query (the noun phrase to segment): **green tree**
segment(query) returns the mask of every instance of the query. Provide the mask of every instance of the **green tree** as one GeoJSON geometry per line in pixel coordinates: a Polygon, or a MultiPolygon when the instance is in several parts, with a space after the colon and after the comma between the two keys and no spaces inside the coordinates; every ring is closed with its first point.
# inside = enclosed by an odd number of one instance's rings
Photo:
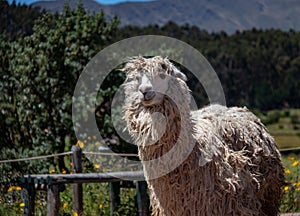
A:
{"type": "MultiPolygon", "coordinates": [[[[11,43],[1,40],[1,73],[0,94],[1,118],[0,129],[1,133],[0,159],[16,158],[57,153],[69,150],[76,139],[74,133],[71,116],[72,108],[72,96],[78,78],[84,67],[93,56],[110,42],[111,38],[117,27],[118,23],[117,17],[111,20],[105,19],[104,13],[91,14],[83,8],[81,3],[76,10],[72,10],[66,5],[63,12],[59,14],[46,13],[39,19],[34,27],[32,35],[11,43]]],[[[67,168],[64,159],[59,157],[58,161],[51,159],[43,163],[37,161],[8,164],[0,164],[2,174],[0,178],[1,183],[10,183],[23,173],[43,173],[48,172],[50,162],[62,170],[67,168]]]]}

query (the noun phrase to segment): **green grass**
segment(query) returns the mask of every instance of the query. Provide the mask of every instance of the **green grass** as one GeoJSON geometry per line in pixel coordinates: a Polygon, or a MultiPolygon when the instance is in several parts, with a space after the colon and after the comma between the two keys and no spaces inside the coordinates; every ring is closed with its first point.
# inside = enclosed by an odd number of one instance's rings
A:
{"type": "Polygon", "coordinates": [[[277,144],[278,144],[279,148],[282,149],[289,148],[300,147],[300,137],[291,135],[273,135],[277,144]]]}
{"type": "Polygon", "coordinates": [[[282,161],[285,168],[285,178],[286,184],[283,189],[284,189],[284,196],[281,204],[280,209],[282,213],[289,212],[299,212],[300,210],[300,155],[291,154],[289,155],[283,155],[282,157],[282,161]]]}
{"type": "Polygon", "coordinates": [[[265,115],[260,114],[258,115],[267,126],[268,129],[272,135],[275,139],[280,149],[298,147],[300,147],[300,109],[290,109],[286,110],[275,110],[267,112],[265,115]],[[298,123],[297,121],[298,118],[298,123]]]}

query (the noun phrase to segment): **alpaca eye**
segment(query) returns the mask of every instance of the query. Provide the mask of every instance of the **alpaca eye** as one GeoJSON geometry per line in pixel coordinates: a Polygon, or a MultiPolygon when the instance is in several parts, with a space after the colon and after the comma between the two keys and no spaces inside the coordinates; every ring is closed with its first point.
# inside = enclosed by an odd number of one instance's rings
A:
{"type": "Polygon", "coordinates": [[[166,77],[166,75],[162,73],[160,75],[159,73],[159,77],[162,79],[165,79],[166,77]]]}
{"type": "Polygon", "coordinates": [[[127,78],[127,82],[132,82],[134,80],[131,76],[130,78],[127,78]]]}
{"type": "Polygon", "coordinates": [[[139,79],[140,78],[136,76],[134,77],[129,77],[127,78],[127,82],[138,81],[139,79]]]}

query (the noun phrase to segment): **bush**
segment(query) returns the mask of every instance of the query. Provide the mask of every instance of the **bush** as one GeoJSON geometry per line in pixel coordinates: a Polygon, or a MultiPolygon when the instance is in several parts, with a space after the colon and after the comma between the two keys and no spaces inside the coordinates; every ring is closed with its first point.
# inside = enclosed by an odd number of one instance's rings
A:
{"type": "Polygon", "coordinates": [[[262,117],[262,122],[267,125],[269,124],[273,124],[278,122],[281,117],[281,112],[277,110],[276,111],[268,112],[267,116],[263,118],[262,117]]]}
{"type": "Polygon", "coordinates": [[[291,123],[294,124],[299,124],[300,123],[299,118],[299,116],[297,115],[291,115],[290,119],[291,117],[291,123]]]}

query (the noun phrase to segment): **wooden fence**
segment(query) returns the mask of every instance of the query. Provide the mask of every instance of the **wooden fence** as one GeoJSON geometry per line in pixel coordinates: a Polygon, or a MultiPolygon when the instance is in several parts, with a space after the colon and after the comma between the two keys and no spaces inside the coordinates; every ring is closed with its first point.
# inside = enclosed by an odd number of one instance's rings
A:
{"type": "MultiPolygon", "coordinates": [[[[110,215],[112,216],[118,207],[120,200],[120,188],[125,187],[135,187],[137,191],[137,200],[138,216],[145,216],[149,215],[149,200],[147,194],[147,185],[145,181],[143,171],[133,172],[122,172],[100,173],[82,173],[82,149],[78,146],[72,146],[72,152],[60,154],[61,155],[72,154],[72,168],[73,174],[35,174],[23,176],[22,180],[24,184],[24,188],[23,197],[25,205],[24,210],[24,216],[34,216],[35,200],[36,191],[41,190],[47,190],[47,216],[58,216],[59,214],[60,200],[59,195],[65,188],[65,184],[72,184],[73,190],[73,209],[78,215],[82,215],[84,211],[83,206],[83,196],[82,183],[98,183],[109,182],[110,186],[110,215]],[[122,180],[126,178],[126,181],[122,180]]],[[[288,154],[292,152],[300,152],[300,147],[296,148],[288,149],[282,149],[279,151],[283,154],[288,154]]],[[[283,216],[300,216],[300,213],[291,213],[289,214],[280,214],[283,216]]],[[[27,159],[16,159],[12,160],[2,161],[3,162],[14,162],[27,159]]],[[[36,159],[45,158],[45,156],[33,158],[31,159],[36,159]]],[[[48,156],[53,158],[53,155],[48,156]]]]}
{"type": "Polygon", "coordinates": [[[73,174],[35,174],[23,176],[22,180],[24,184],[24,190],[23,195],[25,207],[24,208],[24,216],[33,216],[35,209],[35,196],[37,190],[47,190],[47,216],[59,216],[60,198],[60,192],[64,191],[65,187],[65,184],[73,184],[73,209],[78,215],[82,215],[84,211],[83,206],[83,196],[82,183],[97,183],[110,182],[110,215],[112,216],[120,203],[120,187],[136,187],[137,193],[137,200],[138,216],[145,216],[149,215],[149,200],[147,196],[147,185],[145,181],[143,171],[131,172],[122,172],[100,173],[82,173],[82,152],[81,148],[77,146],[72,146],[72,164],[73,174]]]}

